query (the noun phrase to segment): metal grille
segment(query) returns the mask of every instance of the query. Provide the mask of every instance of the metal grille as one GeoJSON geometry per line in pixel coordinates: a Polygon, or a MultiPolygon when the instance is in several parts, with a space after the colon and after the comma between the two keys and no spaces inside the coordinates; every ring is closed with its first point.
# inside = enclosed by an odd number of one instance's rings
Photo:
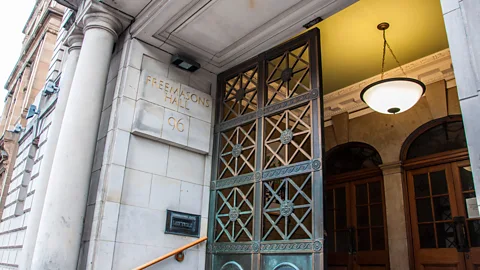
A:
{"type": "Polygon", "coordinates": [[[255,171],[255,166],[256,134],[256,123],[252,122],[221,133],[221,149],[219,171],[219,179],[231,177],[255,171]]]}
{"type": "Polygon", "coordinates": [[[323,269],[323,229],[322,126],[322,101],[319,62],[319,33],[315,29],[299,37],[219,75],[215,133],[213,178],[211,183],[208,252],[207,268],[226,269],[234,264],[245,269],[261,269],[263,265],[291,265],[303,269],[323,269]]]}

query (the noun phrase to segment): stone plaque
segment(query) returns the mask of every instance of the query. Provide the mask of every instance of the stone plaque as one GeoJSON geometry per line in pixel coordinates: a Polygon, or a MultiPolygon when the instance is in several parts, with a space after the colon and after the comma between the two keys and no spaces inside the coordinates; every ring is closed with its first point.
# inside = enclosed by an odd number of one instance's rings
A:
{"type": "Polygon", "coordinates": [[[200,215],[197,215],[167,210],[167,219],[165,233],[168,234],[173,234],[186,236],[197,237],[197,239],[200,235],[200,215]]]}
{"type": "Polygon", "coordinates": [[[135,113],[132,132],[137,135],[146,137],[157,140],[204,154],[208,153],[211,139],[212,125],[211,120],[212,116],[213,100],[211,96],[189,86],[171,80],[147,70],[143,70],[142,73],[135,109],[135,113]]]}

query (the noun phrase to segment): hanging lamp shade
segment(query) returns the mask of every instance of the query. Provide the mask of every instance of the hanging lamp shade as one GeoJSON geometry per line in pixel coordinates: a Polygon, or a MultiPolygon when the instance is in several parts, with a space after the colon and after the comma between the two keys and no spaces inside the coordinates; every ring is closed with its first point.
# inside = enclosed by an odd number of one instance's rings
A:
{"type": "Polygon", "coordinates": [[[362,91],[361,96],[362,100],[371,108],[376,111],[385,114],[397,114],[405,111],[413,107],[419,100],[424,93],[426,88],[422,82],[418,80],[410,78],[390,78],[375,82],[369,85],[362,91]]]}
{"type": "Polygon", "coordinates": [[[386,40],[385,30],[389,28],[389,23],[382,23],[377,26],[378,29],[383,31],[384,43],[382,65],[382,73],[381,80],[373,83],[364,88],[360,95],[362,100],[372,109],[380,113],[387,114],[397,114],[405,111],[413,107],[419,100],[426,90],[426,86],[419,80],[407,77],[407,76],[386,40]],[[392,78],[384,79],[384,67],[386,50],[387,46],[396,61],[405,76],[405,77],[392,78]]]}

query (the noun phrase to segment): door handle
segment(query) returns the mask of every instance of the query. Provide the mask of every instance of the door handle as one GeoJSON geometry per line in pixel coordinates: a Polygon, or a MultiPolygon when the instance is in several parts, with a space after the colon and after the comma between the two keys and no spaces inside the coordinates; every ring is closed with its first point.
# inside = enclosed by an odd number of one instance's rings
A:
{"type": "Polygon", "coordinates": [[[454,224],[454,235],[456,247],[458,252],[468,252],[470,251],[467,237],[465,225],[466,221],[464,216],[458,216],[453,218],[454,224]]]}
{"type": "Polygon", "coordinates": [[[348,230],[348,253],[351,254],[356,254],[356,244],[355,231],[355,227],[349,227],[348,230]]]}

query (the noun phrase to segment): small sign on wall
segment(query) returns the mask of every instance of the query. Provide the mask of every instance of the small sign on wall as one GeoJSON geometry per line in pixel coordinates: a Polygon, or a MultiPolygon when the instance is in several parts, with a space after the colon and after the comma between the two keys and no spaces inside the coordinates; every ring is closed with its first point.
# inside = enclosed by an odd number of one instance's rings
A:
{"type": "Polygon", "coordinates": [[[167,210],[167,219],[165,233],[168,234],[172,234],[185,236],[198,237],[200,236],[200,215],[197,215],[167,210]]]}
{"type": "Polygon", "coordinates": [[[468,218],[476,218],[480,217],[479,209],[478,206],[476,198],[467,198],[466,201],[466,206],[467,210],[468,218]]]}
{"type": "Polygon", "coordinates": [[[176,82],[147,70],[143,70],[141,78],[140,85],[135,108],[135,113],[132,133],[143,136],[197,152],[205,154],[209,152],[212,124],[212,118],[213,100],[211,96],[189,86],[176,82]]]}

